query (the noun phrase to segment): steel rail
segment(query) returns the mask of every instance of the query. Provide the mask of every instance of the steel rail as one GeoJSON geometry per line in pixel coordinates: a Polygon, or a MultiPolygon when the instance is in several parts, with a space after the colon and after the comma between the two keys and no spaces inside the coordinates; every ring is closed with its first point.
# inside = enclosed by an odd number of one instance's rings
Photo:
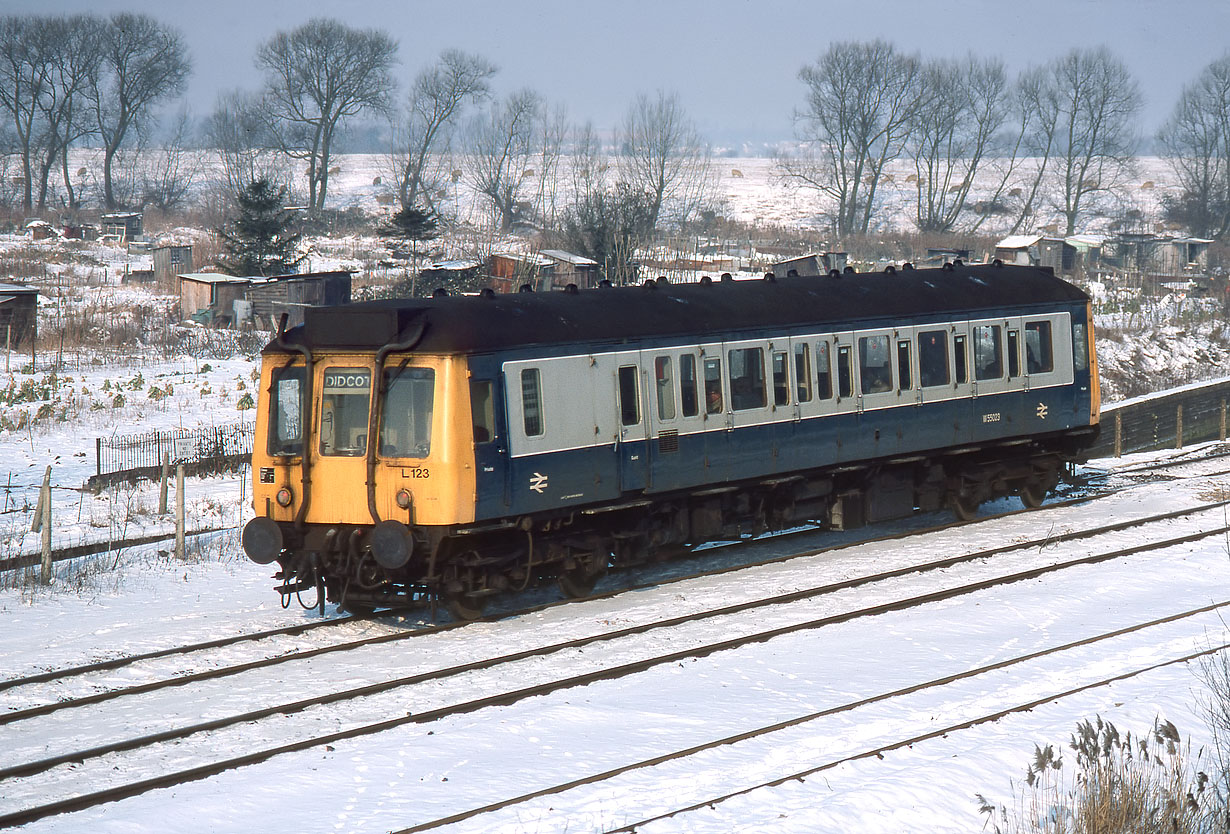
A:
{"type": "Polygon", "coordinates": [[[522,700],[601,681],[618,679],[662,665],[702,657],[770,640],[780,636],[941,601],[1003,585],[1033,579],[1073,567],[1089,565],[1150,551],[1164,549],[1230,532],[1229,525],[1213,530],[1078,558],[899,600],[891,601],[859,610],[774,628],[743,636],[593,671],[519,689],[315,737],[104,790],[80,795],[0,816],[0,828],[23,824],[47,817],[108,803],[158,789],[200,780],[234,769],[260,763],[278,756],[374,734],[412,724],[423,724],[496,706],[509,706],[522,700]]]}
{"type": "MultiPolygon", "coordinates": [[[[871,696],[852,702],[827,708],[670,753],[624,765],[557,785],[541,789],[396,831],[392,834],[412,834],[448,825],[535,799],[557,794],[582,786],[599,783],[632,771],[649,768],[706,751],[756,738],[826,717],[852,711],[867,706],[976,677],[1031,661],[1213,611],[1230,606],[1227,600],[1041,650],[871,696]]],[[[1229,647],[1229,642],[1213,650],[1229,647]]],[[[704,807],[711,803],[705,802],[695,807],[704,807]]],[[[645,825],[646,820],[635,825],[645,825]]]]}
{"type": "Polygon", "coordinates": [[[998,721],[1015,713],[1025,712],[1087,691],[1123,681],[1169,666],[1185,663],[1214,654],[1230,647],[1230,642],[1091,682],[951,725],[831,761],[770,781],[736,791],[628,825],[606,830],[604,834],[630,833],[651,823],[699,810],[760,789],[776,787],[792,781],[804,782],[808,777],[843,764],[875,756],[882,758],[883,754],[981,725],[998,721]]]}
{"type": "MultiPolygon", "coordinates": [[[[515,655],[451,667],[434,674],[439,678],[487,667],[493,663],[545,654],[636,634],[647,630],[791,602],[911,574],[931,571],[1036,546],[1043,547],[1083,539],[1219,508],[1230,505],[1230,499],[1185,509],[1024,542],[1016,542],[959,556],[940,559],[749,601],[693,615],[628,628],[520,652],[515,655]]],[[[127,696],[216,679],[333,653],[435,634],[462,625],[455,623],[404,632],[396,632],[268,657],[262,659],[95,693],[82,697],[65,699],[0,714],[0,726],[65,710],[97,704],[127,696]]],[[[753,564],[682,577],[665,582],[648,583],[651,587],[799,558],[817,555],[856,545],[847,544],[767,560],[753,564]]],[[[596,598],[617,595],[633,588],[609,592],[596,598]]],[[[414,681],[401,681],[398,685],[430,679],[416,676],[414,681]]],[[[553,607],[563,603],[558,601],[539,608],[553,607]]],[[[6,770],[0,769],[0,778],[5,778],[6,770]]],[[[307,624],[290,628],[304,629],[307,624]]]]}

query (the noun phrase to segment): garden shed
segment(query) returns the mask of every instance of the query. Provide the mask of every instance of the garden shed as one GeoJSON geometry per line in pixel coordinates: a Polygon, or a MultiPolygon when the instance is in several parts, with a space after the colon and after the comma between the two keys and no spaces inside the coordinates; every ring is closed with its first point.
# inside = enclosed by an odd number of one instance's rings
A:
{"type": "Polygon", "coordinates": [[[38,292],[37,287],[0,283],[0,344],[7,349],[26,349],[32,346],[37,334],[37,304],[38,292]]]}

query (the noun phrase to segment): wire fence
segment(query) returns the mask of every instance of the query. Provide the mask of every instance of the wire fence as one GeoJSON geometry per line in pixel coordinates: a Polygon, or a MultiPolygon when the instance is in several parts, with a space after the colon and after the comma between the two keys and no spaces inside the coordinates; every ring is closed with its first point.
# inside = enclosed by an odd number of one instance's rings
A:
{"type": "Polygon", "coordinates": [[[231,424],[188,429],[178,429],[96,439],[96,473],[87,482],[87,488],[97,489],[113,483],[160,477],[164,459],[173,467],[182,463],[190,474],[208,474],[231,470],[249,462],[253,446],[254,422],[241,422],[231,424]]]}

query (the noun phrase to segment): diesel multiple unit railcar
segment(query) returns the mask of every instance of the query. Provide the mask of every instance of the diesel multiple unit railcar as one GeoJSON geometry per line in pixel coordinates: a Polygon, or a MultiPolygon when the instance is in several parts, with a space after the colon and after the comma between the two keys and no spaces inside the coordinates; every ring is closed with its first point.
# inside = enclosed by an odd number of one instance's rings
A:
{"type": "Polygon", "coordinates": [[[256,516],[242,533],[245,551],[258,564],[279,563],[282,594],[312,588],[350,610],[442,600],[458,618],[478,617],[488,596],[552,580],[569,596],[586,595],[608,567],[665,558],[707,542],[806,523],[846,528],[946,507],[967,518],[986,500],[1016,494],[1026,506],[1038,505],[1097,436],[1099,397],[1089,298],[1049,270],[996,263],[747,281],[649,282],[639,287],[381,301],[306,310],[305,324],[280,334],[263,352],[253,471],[256,516]]]}

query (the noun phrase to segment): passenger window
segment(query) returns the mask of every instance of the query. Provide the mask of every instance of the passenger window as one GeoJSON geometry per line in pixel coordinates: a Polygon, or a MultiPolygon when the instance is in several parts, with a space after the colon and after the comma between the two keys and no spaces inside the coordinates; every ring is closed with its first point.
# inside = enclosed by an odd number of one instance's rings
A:
{"type": "Polygon", "coordinates": [[[966,384],[968,380],[967,355],[966,348],[966,335],[953,336],[954,352],[954,356],[956,384],[966,384]]]}
{"type": "Polygon", "coordinates": [[[698,399],[696,365],[696,357],[691,354],[685,354],[680,357],[680,378],[681,408],[683,417],[694,417],[698,415],[698,399]]]}
{"type": "Polygon", "coordinates": [[[783,351],[772,353],[772,364],[774,399],[775,406],[784,406],[789,404],[789,373],[787,353],[783,351]]]}
{"type": "Polygon", "coordinates": [[[655,357],[654,367],[658,414],[659,420],[670,420],[675,418],[674,385],[672,370],[672,362],[669,356],[655,357]]]}
{"type": "Polygon", "coordinates": [[[838,346],[837,368],[838,384],[838,394],[839,398],[849,397],[853,394],[851,356],[851,347],[847,345],[838,346]]]}
{"type": "Polygon", "coordinates": [[[998,325],[984,325],[975,327],[973,331],[975,374],[977,380],[989,380],[1000,379],[1004,378],[1002,354],[1001,329],[998,325]]]}
{"type": "Polygon", "coordinates": [[[806,343],[795,345],[794,356],[794,367],[797,403],[803,403],[810,402],[812,398],[810,354],[809,348],[806,343]]]}
{"type": "Polygon", "coordinates": [[[911,370],[910,341],[899,341],[897,360],[898,370],[899,390],[910,390],[912,387],[912,374],[911,370]]]}
{"type": "Polygon", "coordinates": [[[817,344],[816,354],[817,358],[817,397],[821,400],[826,400],[832,397],[831,369],[829,351],[829,343],[822,341],[817,344]]]}
{"type": "Polygon", "coordinates": [[[475,443],[485,443],[495,439],[495,430],[493,382],[489,380],[471,380],[470,388],[472,419],[475,443]]]}
{"type": "Polygon", "coordinates": [[[721,413],[724,409],[722,393],[721,362],[719,358],[705,358],[703,364],[704,384],[707,414],[714,414],[721,413]]]}
{"type": "Polygon", "coordinates": [[[731,349],[728,354],[730,381],[730,391],[732,410],[739,411],[766,407],[765,380],[763,362],[763,351],[759,348],[731,349]]]}
{"type": "Polygon", "coordinates": [[[1014,378],[1020,376],[1019,337],[1019,331],[1010,329],[1007,334],[1008,370],[1008,378],[1014,378]]]}
{"type": "Polygon", "coordinates": [[[1087,329],[1085,323],[1073,324],[1073,349],[1074,369],[1077,371],[1085,371],[1088,367],[1088,352],[1087,329]]]}
{"type": "Polygon", "coordinates": [[[1025,329],[1026,369],[1027,374],[1046,373],[1054,371],[1053,357],[1051,321],[1026,322],[1025,329]]]}
{"type": "MultiPolygon", "coordinates": [[[[427,457],[430,452],[431,431],[434,406],[434,370],[426,368],[403,368],[385,371],[385,399],[382,407],[378,451],[384,457],[427,457]]],[[[476,439],[479,431],[475,426],[476,439]]]]}
{"type": "Polygon", "coordinates": [[[920,387],[924,388],[947,385],[950,379],[946,333],[942,330],[920,332],[917,338],[919,355],[920,387]]]}
{"type": "Polygon", "coordinates": [[[524,431],[527,437],[541,436],[544,432],[544,423],[541,398],[540,374],[538,369],[534,368],[522,369],[521,378],[523,418],[524,431]]]}
{"type": "Polygon", "coordinates": [[[299,366],[275,369],[272,377],[273,381],[270,407],[268,449],[269,455],[301,455],[303,450],[302,425],[302,394],[305,368],[299,366]]]}
{"type": "Polygon", "coordinates": [[[641,423],[639,400],[639,369],[635,366],[620,366],[618,372],[618,385],[621,424],[626,427],[641,423]]]}
{"type": "Polygon", "coordinates": [[[892,378],[889,353],[889,336],[881,336],[861,337],[858,341],[861,391],[863,395],[886,392],[892,389],[892,378]]]}
{"type": "Polygon", "coordinates": [[[324,370],[324,383],[321,399],[320,438],[320,454],[331,456],[363,456],[366,452],[370,396],[371,371],[367,368],[335,367],[324,370]]]}

